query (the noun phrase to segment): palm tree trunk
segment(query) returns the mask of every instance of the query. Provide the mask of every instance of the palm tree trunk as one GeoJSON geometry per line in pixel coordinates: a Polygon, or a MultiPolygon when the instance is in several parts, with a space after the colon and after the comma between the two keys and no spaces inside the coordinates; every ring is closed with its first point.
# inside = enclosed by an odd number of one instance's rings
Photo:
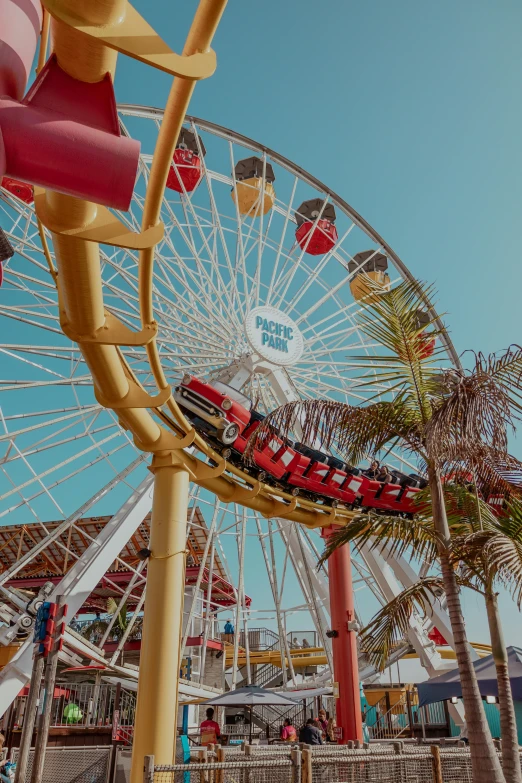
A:
{"type": "Polygon", "coordinates": [[[451,544],[441,481],[439,471],[434,467],[429,465],[428,474],[434,526],[439,538],[438,547],[443,580],[451,626],[453,635],[462,690],[471,756],[473,783],[504,783],[505,779],[493,743],[492,738],[485,715],[474,668],[472,663],[460,601],[459,590],[449,553],[451,544]]]}
{"type": "Polygon", "coordinates": [[[489,587],[486,592],[486,604],[492,647],[492,651],[497,674],[498,691],[500,711],[500,720],[502,743],[502,762],[506,783],[522,783],[522,777],[519,753],[517,726],[508,669],[508,658],[498,608],[497,595],[489,587]]]}

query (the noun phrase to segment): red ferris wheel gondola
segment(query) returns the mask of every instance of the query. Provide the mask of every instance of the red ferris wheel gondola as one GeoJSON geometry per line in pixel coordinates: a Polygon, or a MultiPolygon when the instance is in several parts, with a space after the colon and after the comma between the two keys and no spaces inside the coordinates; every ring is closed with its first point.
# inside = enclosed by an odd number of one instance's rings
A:
{"type": "Polygon", "coordinates": [[[419,355],[420,359],[426,359],[433,355],[435,348],[436,341],[432,334],[424,330],[432,320],[426,311],[418,310],[417,315],[418,328],[423,330],[418,334],[417,338],[420,350],[419,355]]]}
{"type": "Polygon", "coordinates": [[[323,199],[319,198],[303,202],[296,212],[295,217],[297,224],[296,239],[302,250],[311,255],[323,255],[329,252],[336,244],[338,237],[335,226],[336,214],[333,204],[325,204],[323,199]]]}
{"type": "Polygon", "coordinates": [[[167,188],[171,189],[179,193],[187,192],[192,192],[198,185],[202,175],[202,157],[206,155],[206,150],[200,137],[190,130],[182,127],[173,157],[173,164],[170,168],[166,184],[167,188]]]}

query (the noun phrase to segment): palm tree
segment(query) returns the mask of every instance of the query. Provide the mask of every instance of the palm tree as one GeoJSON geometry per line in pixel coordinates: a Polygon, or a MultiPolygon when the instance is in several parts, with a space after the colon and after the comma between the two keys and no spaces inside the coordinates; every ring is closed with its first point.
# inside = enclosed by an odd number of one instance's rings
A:
{"type": "Polygon", "coordinates": [[[425,312],[432,290],[414,281],[406,281],[384,293],[376,288],[363,307],[359,319],[359,327],[371,341],[376,341],[387,350],[382,356],[360,356],[361,375],[358,381],[359,386],[389,387],[390,398],[355,407],[333,401],[310,400],[290,403],[271,413],[253,435],[246,451],[246,459],[253,459],[253,450],[261,447],[277,432],[284,437],[298,431],[301,440],[313,443],[320,440],[325,448],[334,447],[347,461],[356,464],[368,456],[397,447],[414,454],[424,466],[428,479],[437,549],[454,639],[466,713],[474,783],[501,783],[504,779],[487,724],[467,641],[456,576],[451,555],[451,538],[443,495],[442,475],[463,466],[476,472],[483,466],[510,465],[510,458],[507,452],[507,433],[518,418],[522,396],[522,348],[511,348],[499,358],[476,356],[473,369],[467,373],[460,369],[441,371],[437,364],[437,351],[429,356],[426,327],[430,328],[430,339],[442,335],[438,319],[432,318],[428,325],[420,323],[419,312],[425,312]],[[368,380],[368,362],[373,376],[368,380]]]}
{"type": "MultiPolygon", "coordinates": [[[[485,597],[493,656],[497,674],[502,742],[502,766],[507,783],[522,783],[515,712],[509,678],[507,653],[498,611],[496,585],[502,585],[511,591],[519,609],[522,603],[522,504],[514,498],[500,519],[494,515],[490,506],[462,485],[445,485],[444,498],[452,542],[452,557],[458,583],[476,591],[485,597]]],[[[338,547],[353,541],[357,550],[367,544],[373,548],[390,548],[399,555],[424,562],[434,562],[437,557],[436,535],[429,514],[429,504],[412,520],[362,514],[354,524],[341,529],[331,537],[319,562],[323,564],[338,547]]],[[[431,616],[431,604],[443,594],[442,578],[436,575],[426,577],[405,589],[379,611],[361,633],[362,648],[370,661],[381,671],[386,667],[390,653],[409,630],[410,619],[416,606],[427,616],[431,616]]]]}

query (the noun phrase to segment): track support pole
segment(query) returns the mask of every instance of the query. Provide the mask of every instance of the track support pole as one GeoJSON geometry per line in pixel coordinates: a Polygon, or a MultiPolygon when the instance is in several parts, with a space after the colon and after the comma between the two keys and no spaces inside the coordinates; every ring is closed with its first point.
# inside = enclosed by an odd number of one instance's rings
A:
{"type": "Polygon", "coordinates": [[[145,608],[131,774],[131,783],[142,783],[144,758],[153,755],[157,765],[170,765],[174,761],[178,706],[178,684],[180,667],[186,550],[187,512],[189,484],[189,473],[180,464],[165,465],[154,457],[151,469],[155,476],[154,495],[152,510],[150,548],[151,552],[147,572],[147,594],[145,608]]]}
{"type": "MultiPolygon", "coordinates": [[[[332,630],[337,632],[337,636],[332,639],[332,646],[334,669],[334,679],[338,684],[339,694],[336,704],[336,724],[342,728],[342,737],[338,740],[340,744],[345,744],[350,740],[363,740],[356,630],[350,629],[355,618],[350,550],[348,544],[336,549],[328,561],[330,609],[332,630]]],[[[334,531],[330,528],[324,531],[325,538],[334,531]]]]}

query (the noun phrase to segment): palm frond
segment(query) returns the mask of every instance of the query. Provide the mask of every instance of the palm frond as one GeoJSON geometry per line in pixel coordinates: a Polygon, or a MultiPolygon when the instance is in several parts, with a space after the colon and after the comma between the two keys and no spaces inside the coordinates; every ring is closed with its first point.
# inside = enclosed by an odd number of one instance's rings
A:
{"type": "Polygon", "coordinates": [[[107,613],[112,616],[117,613],[117,617],[116,621],[120,631],[124,631],[127,627],[128,623],[127,611],[128,613],[126,601],[118,612],[118,604],[113,597],[109,597],[107,600],[107,613]]]}
{"type": "Polygon", "coordinates": [[[427,324],[419,324],[419,312],[429,310],[434,289],[417,281],[405,280],[385,293],[371,297],[364,305],[358,319],[362,331],[390,351],[390,357],[359,357],[362,362],[374,361],[387,363],[388,367],[384,374],[380,369],[374,370],[374,383],[381,383],[386,372],[394,377],[394,385],[400,384],[402,389],[415,400],[413,406],[426,422],[431,414],[431,397],[434,391],[434,378],[438,373],[436,366],[436,356],[426,356],[426,336],[435,339],[441,335],[442,331],[438,326],[436,318],[432,318],[427,324]]]}
{"type": "Polygon", "coordinates": [[[406,403],[403,396],[399,395],[392,402],[383,401],[363,407],[354,407],[330,400],[307,400],[288,403],[267,415],[248,441],[245,453],[246,462],[253,462],[254,451],[263,448],[275,435],[285,438],[292,435],[306,444],[320,442],[323,448],[328,449],[333,447],[349,461],[357,464],[369,454],[375,453],[386,446],[391,448],[396,444],[417,451],[422,447],[417,438],[417,420],[406,403]]]}
{"type": "Polygon", "coordinates": [[[419,608],[426,616],[431,616],[431,607],[443,592],[443,586],[442,579],[437,577],[426,577],[405,589],[377,613],[371,621],[361,632],[361,646],[373,665],[381,671],[385,668],[389,657],[396,645],[407,636],[410,629],[410,621],[415,609],[419,608]]]}
{"type": "Polygon", "coordinates": [[[477,531],[489,530],[493,531],[498,529],[498,521],[490,505],[479,496],[472,486],[464,483],[453,482],[444,484],[443,491],[448,523],[452,537],[470,534],[477,531]]]}
{"type": "Polygon", "coordinates": [[[484,548],[483,557],[490,569],[494,569],[495,579],[503,585],[515,601],[520,610],[522,603],[522,542],[501,534],[491,535],[484,548]]]}
{"type": "Polygon", "coordinates": [[[474,375],[486,375],[502,388],[509,398],[511,405],[519,411],[522,411],[522,347],[516,344],[511,346],[501,354],[491,354],[487,357],[480,353],[476,355],[475,362],[474,375]]]}
{"type": "Polygon", "coordinates": [[[405,555],[411,559],[415,559],[431,561],[435,559],[437,551],[436,544],[436,537],[431,520],[422,520],[418,518],[411,520],[396,516],[387,516],[372,514],[361,514],[344,527],[339,529],[328,538],[324,551],[318,563],[318,567],[324,564],[339,547],[352,542],[358,551],[367,543],[372,548],[381,549],[386,546],[388,554],[399,557],[405,555]]]}
{"type": "Polygon", "coordinates": [[[504,388],[486,373],[480,373],[468,375],[461,374],[451,394],[447,396],[433,412],[431,419],[426,427],[426,442],[428,452],[442,462],[453,462],[461,460],[472,461],[477,464],[487,459],[501,459],[507,455],[508,441],[508,430],[514,430],[516,420],[509,397],[504,388]]]}
{"type": "Polygon", "coordinates": [[[109,625],[108,621],[97,618],[89,624],[83,627],[81,631],[81,636],[85,638],[91,642],[95,641],[102,637],[109,625]]]}

